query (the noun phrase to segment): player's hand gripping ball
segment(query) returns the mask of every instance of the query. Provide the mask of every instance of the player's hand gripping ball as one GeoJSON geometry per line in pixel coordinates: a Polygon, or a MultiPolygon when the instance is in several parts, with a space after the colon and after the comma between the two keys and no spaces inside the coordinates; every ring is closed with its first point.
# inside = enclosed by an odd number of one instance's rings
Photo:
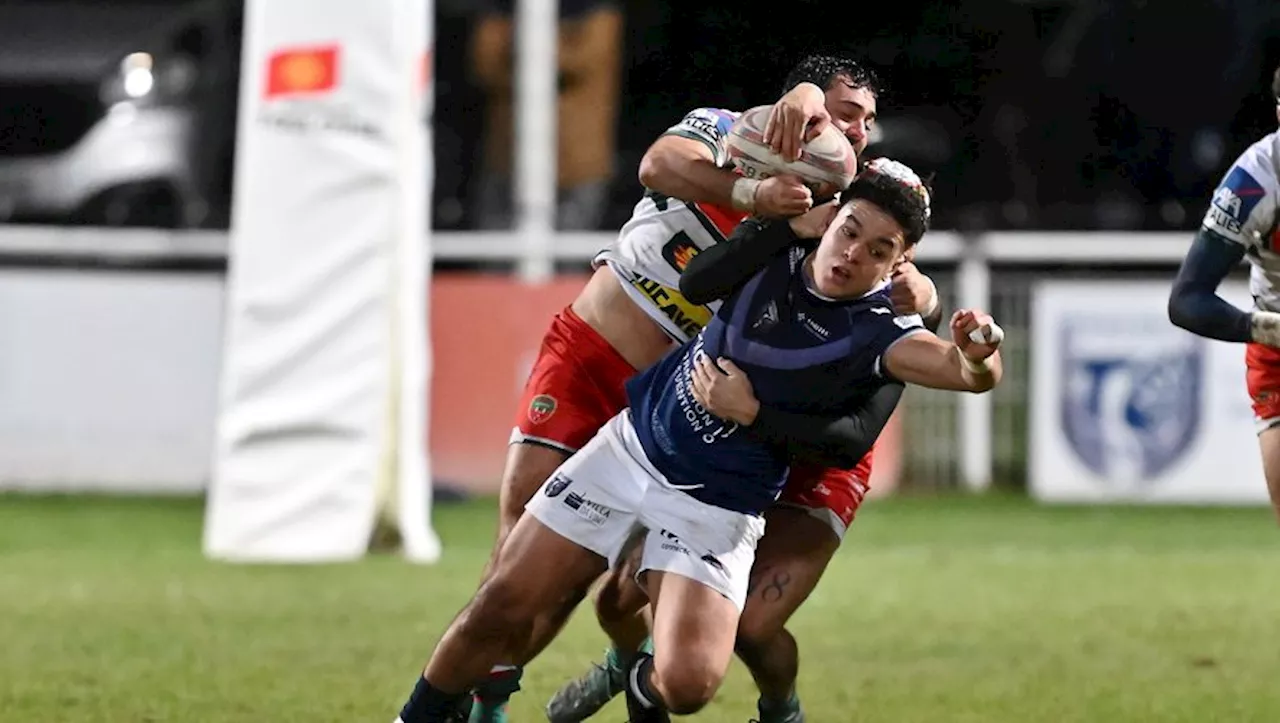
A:
{"type": "Polygon", "coordinates": [[[827,124],[816,137],[804,143],[796,160],[790,161],[774,151],[765,140],[764,132],[773,106],[765,105],[752,108],[742,113],[730,129],[727,140],[728,152],[733,164],[748,178],[763,180],[779,174],[792,174],[802,179],[812,190],[815,198],[824,199],[844,190],[852,181],[856,173],[856,153],[847,138],[833,125],[827,124]]]}
{"type": "Polygon", "coordinates": [[[831,117],[825,106],[825,92],[816,85],[802,82],[773,104],[764,132],[764,141],[787,161],[797,160],[805,143],[815,139],[830,125],[831,117]]]}
{"type": "Polygon", "coordinates": [[[755,215],[764,218],[793,218],[804,214],[812,208],[814,198],[812,190],[806,185],[804,180],[789,174],[779,174],[763,180],[757,188],[754,195],[755,215]]]}

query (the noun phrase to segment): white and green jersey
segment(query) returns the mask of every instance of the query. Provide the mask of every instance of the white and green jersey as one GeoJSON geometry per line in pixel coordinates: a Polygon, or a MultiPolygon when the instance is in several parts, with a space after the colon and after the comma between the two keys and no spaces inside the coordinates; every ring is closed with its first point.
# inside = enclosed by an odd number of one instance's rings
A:
{"type": "MultiPolygon", "coordinates": [[[[691,304],[679,292],[679,276],[690,259],[699,252],[725,239],[746,215],[738,211],[698,202],[689,203],[648,190],[634,208],[632,216],[622,228],[615,242],[597,254],[594,265],[608,264],[622,282],[629,296],[674,339],[684,343],[694,337],[711,318],[720,302],[705,306],[691,304]]],[[[722,109],[700,108],[689,113],[666,133],[696,140],[707,144],[718,166],[730,166],[726,143],[728,132],[739,114],[722,109]]]]}

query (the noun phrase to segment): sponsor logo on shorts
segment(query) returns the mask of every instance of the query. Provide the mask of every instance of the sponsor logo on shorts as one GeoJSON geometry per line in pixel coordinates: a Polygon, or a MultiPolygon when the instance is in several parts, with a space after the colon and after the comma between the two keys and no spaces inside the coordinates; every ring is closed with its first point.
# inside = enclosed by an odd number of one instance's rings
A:
{"type": "Polygon", "coordinates": [[[587,499],[580,494],[575,492],[568,495],[564,500],[564,504],[577,512],[580,517],[597,526],[602,526],[611,516],[611,508],[596,502],[587,499]]]}
{"type": "Polygon", "coordinates": [[[553,498],[559,495],[571,484],[572,480],[562,473],[556,471],[544,487],[544,493],[548,498],[553,498]]]}
{"type": "Polygon", "coordinates": [[[660,531],[660,535],[665,540],[661,545],[661,549],[682,554],[690,554],[689,549],[683,545],[677,536],[664,529],[660,531]]]}
{"type": "Polygon", "coordinates": [[[702,556],[700,559],[712,567],[721,572],[725,572],[726,569],[722,563],[715,556],[708,553],[702,556]]]}
{"type": "Polygon", "coordinates": [[[555,398],[549,395],[538,395],[531,400],[528,411],[528,418],[534,424],[540,424],[548,420],[555,412],[557,408],[557,402],[555,398]]]}

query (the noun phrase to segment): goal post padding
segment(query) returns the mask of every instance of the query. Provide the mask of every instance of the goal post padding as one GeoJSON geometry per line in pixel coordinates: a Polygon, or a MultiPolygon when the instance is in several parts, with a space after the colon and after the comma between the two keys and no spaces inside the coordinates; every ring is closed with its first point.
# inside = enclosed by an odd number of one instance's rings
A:
{"type": "Polygon", "coordinates": [[[357,559],[366,553],[377,528],[398,532],[404,554],[414,561],[434,562],[441,550],[430,522],[431,489],[426,444],[429,356],[427,326],[429,158],[428,153],[430,0],[247,0],[225,330],[213,472],[205,519],[204,550],[210,558],[248,562],[324,562],[357,559]]]}

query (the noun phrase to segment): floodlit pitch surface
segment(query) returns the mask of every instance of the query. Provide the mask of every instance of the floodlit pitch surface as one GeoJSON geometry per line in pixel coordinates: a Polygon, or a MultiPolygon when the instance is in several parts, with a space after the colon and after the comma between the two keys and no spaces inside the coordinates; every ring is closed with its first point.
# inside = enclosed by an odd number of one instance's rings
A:
{"type": "MultiPolygon", "coordinates": [[[[803,649],[799,691],[813,723],[875,722],[1280,721],[1280,532],[1267,509],[1040,508],[1016,497],[932,497],[876,501],[865,507],[818,592],[791,623],[803,649]]],[[[386,556],[341,566],[240,567],[209,563],[198,552],[202,505],[194,500],[0,497],[0,720],[18,723],[186,721],[225,723],[390,721],[436,638],[473,589],[492,537],[494,509],[490,502],[439,506],[436,520],[447,549],[442,564],[420,569],[386,556]]],[[[600,655],[604,643],[591,615],[582,610],[559,641],[531,667],[511,709],[517,723],[543,720],[540,707],[556,686],[600,655]]],[[[755,692],[737,663],[716,701],[695,720],[743,722],[754,716],[755,692]]],[[[617,701],[598,718],[619,721],[626,715],[617,701]]]]}

